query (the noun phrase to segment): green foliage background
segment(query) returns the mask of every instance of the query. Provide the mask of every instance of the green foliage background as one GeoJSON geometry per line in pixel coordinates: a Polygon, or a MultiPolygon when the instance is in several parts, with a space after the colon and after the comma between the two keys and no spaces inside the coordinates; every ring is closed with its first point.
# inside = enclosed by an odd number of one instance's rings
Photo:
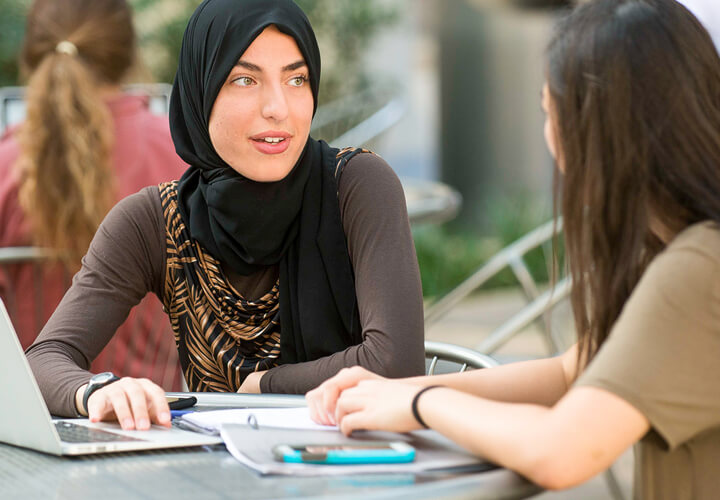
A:
{"type": "MultiPolygon", "coordinates": [[[[489,230],[483,235],[465,229],[459,230],[451,224],[422,226],[412,229],[421,275],[423,294],[426,298],[439,297],[450,291],[471,275],[502,249],[537,227],[551,219],[552,215],[552,207],[540,206],[529,197],[519,196],[497,198],[488,203],[489,230]]],[[[539,284],[550,280],[552,272],[552,242],[542,247],[538,247],[525,255],[524,260],[531,274],[539,284]]],[[[505,269],[485,284],[482,289],[487,289],[519,285],[510,269],[505,269]]],[[[564,255],[562,239],[558,243],[558,271],[562,268],[564,255]]]]}
{"type": "Polygon", "coordinates": [[[17,53],[20,47],[24,31],[25,14],[27,7],[30,3],[29,0],[0,0],[0,34],[0,77],[0,86],[17,85],[18,81],[17,58],[17,53]]]}

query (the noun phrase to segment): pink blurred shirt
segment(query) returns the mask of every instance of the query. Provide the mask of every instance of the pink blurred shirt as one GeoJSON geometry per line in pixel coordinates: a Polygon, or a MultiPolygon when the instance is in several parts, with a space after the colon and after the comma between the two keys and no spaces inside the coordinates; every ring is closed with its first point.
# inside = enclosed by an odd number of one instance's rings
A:
{"type": "MultiPolygon", "coordinates": [[[[146,98],[122,94],[107,101],[115,126],[113,161],[116,195],[118,201],[144,187],[179,178],[187,166],[176,154],[171,140],[167,118],[149,113],[146,98]]],[[[167,390],[180,390],[181,378],[173,336],[167,319],[158,300],[153,296],[148,296],[131,313],[128,319],[118,330],[113,339],[90,367],[93,372],[112,371],[121,376],[141,376],[150,378],[167,390]]],[[[66,291],[69,282],[65,272],[57,266],[47,269],[27,264],[0,266],[0,296],[6,304],[23,348],[28,348],[66,291]],[[36,278],[43,286],[33,286],[36,278]],[[36,321],[38,314],[42,320],[36,321]],[[11,295],[11,288],[16,292],[11,295]]],[[[19,151],[13,130],[9,130],[0,140],[0,247],[33,246],[29,224],[18,202],[18,185],[14,167],[19,151]]]]}

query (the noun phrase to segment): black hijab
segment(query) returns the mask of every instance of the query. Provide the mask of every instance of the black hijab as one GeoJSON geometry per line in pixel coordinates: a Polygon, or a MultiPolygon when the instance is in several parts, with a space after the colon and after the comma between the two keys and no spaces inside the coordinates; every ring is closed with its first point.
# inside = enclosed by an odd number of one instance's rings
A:
{"type": "Polygon", "coordinates": [[[280,264],[281,363],[290,363],[311,360],[340,351],[361,341],[353,274],[338,205],[336,180],[334,174],[337,151],[323,142],[309,138],[297,163],[285,178],[276,182],[255,182],[239,174],[220,158],[211,142],[208,129],[213,104],[230,71],[256,37],[270,25],[293,37],[306,63],[316,110],[320,71],[320,57],[315,35],[304,13],[292,0],[205,0],[195,11],[185,31],[170,103],[170,128],[177,153],[190,166],[178,183],[178,207],[191,236],[220,261],[223,266],[246,276],[266,266],[280,264]]]}

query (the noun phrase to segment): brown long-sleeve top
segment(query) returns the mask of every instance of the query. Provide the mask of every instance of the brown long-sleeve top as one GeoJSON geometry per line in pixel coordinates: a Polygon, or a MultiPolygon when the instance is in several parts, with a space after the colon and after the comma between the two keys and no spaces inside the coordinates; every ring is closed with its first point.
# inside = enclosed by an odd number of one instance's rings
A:
{"type": "MultiPolygon", "coordinates": [[[[349,161],[339,181],[338,192],[341,216],[356,280],[355,284],[362,329],[362,343],[318,360],[278,366],[267,371],[261,380],[261,392],[288,393],[304,393],[347,366],[360,365],[385,376],[399,377],[423,374],[424,366],[422,295],[416,256],[410,231],[402,186],[391,168],[379,157],[369,154],[359,154],[349,161]]],[[[90,378],[89,365],[111,338],[132,307],[151,291],[162,299],[166,253],[165,225],[158,188],[150,187],[124,199],[112,209],[98,230],[71,287],[33,345],[25,352],[51,413],[66,416],[77,416],[74,394],[90,378]]],[[[228,274],[232,285],[249,300],[260,297],[273,287],[279,274],[276,265],[248,276],[228,274]]]]}

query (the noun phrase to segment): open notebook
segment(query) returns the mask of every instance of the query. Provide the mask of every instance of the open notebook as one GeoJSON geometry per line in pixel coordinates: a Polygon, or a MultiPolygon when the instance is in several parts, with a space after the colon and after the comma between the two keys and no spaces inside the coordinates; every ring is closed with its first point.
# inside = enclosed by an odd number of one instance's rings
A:
{"type": "Polygon", "coordinates": [[[345,437],[336,426],[322,426],[311,421],[308,407],[294,408],[259,408],[206,411],[184,414],[180,420],[197,431],[212,434],[220,433],[227,448],[236,459],[261,474],[296,475],[304,476],[367,473],[414,473],[443,470],[481,471],[491,469],[495,466],[473,455],[434,431],[418,431],[406,434],[383,432],[355,432],[352,437],[345,437]],[[320,444],[330,445],[345,444],[357,444],[365,441],[404,441],[416,448],[415,462],[403,464],[331,465],[284,463],[276,460],[272,452],[273,446],[282,444],[295,445],[320,444]]]}

